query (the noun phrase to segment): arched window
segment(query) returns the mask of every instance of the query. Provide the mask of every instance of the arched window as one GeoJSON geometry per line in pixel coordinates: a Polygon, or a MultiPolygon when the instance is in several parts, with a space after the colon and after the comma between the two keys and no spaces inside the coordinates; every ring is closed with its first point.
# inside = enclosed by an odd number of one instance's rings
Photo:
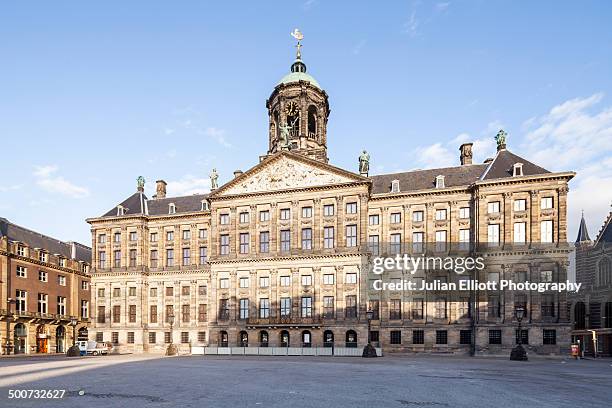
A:
{"type": "Polygon", "coordinates": [[[317,110],[315,106],[311,105],[308,109],[308,138],[311,139],[316,139],[317,133],[317,110]]]}
{"type": "Polygon", "coordinates": [[[354,330],[350,330],[346,332],[346,339],[345,344],[347,348],[356,348],[357,346],[357,334],[354,330]]]}
{"type": "Polygon", "coordinates": [[[266,331],[261,331],[259,335],[260,347],[268,347],[269,343],[269,339],[268,332],[266,331]]]}
{"type": "Polygon", "coordinates": [[[228,347],[228,333],[225,331],[221,331],[219,334],[219,346],[222,347],[228,347]]]}
{"type": "Polygon", "coordinates": [[[284,330],[280,332],[280,346],[283,347],[289,347],[290,343],[290,337],[288,331],[284,330]]]}
{"type": "Polygon", "coordinates": [[[612,271],[610,259],[607,257],[603,257],[600,261],[598,271],[599,271],[598,276],[598,280],[599,286],[605,286],[609,285],[612,281],[612,271]]]}
{"type": "Polygon", "coordinates": [[[574,328],[578,330],[583,329],[585,329],[586,323],[586,315],[585,304],[582,302],[577,302],[574,308],[574,328]]]}
{"type": "Polygon", "coordinates": [[[273,117],[274,125],[274,136],[276,140],[278,140],[280,135],[280,129],[279,131],[280,122],[279,113],[278,111],[274,111],[273,117]]]}
{"type": "Polygon", "coordinates": [[[324,347],[333,347],[334,343],[334,335],[332,331],[330,330],[326,330],[323,334],[323,341],[324,347]]]}
{"type": "Polygon", "coordinates": [[[311,335],[310,331],[306,330],[305,329],[302,333],[302,346],[305,347],[311,347],[312,344],[311,339],[311,335]]]}
{"type": "Polygon", "coordinates": [[[248,347],[248,333],[245,331],[241,331],[239,334],[239,346],[242,347],[248,347]]]}

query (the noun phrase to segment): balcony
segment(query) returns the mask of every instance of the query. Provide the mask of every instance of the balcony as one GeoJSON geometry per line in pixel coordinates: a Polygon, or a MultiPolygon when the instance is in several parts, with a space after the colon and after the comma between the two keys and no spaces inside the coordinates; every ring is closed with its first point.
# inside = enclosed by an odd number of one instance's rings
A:
{"type": "Polygon", "coordinates": [[[259,318],[250,318],[246,320],[246,324],[250,326],[257,326],[255,327],[266,326],[266,327],[273,326],[288,327],[292,326],[301,327],[306,327],[319,326],[323,321],[320,316],[315,317],[305,318],[294,316],[283,316],[281,317],[259,318]]]}

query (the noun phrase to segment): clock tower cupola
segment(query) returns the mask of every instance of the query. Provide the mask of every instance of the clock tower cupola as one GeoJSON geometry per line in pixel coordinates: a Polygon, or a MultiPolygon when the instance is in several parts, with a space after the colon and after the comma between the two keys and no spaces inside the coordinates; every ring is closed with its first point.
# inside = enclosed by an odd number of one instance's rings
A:
{"type": "Polygon", "coordinates": [[[268,154],[272,154],[282,150],[288,150],[299,153],[324,162],[328,162],[327,151],[327,122],[329,114],[329,106],[327,94],[313,77],[306,72],[306,67],[301,57],[301,42],[304,35],[296,28],[291,34],[297,41],[297,49],[296,58],[291,67],[290,72],[279,81],[266,103],[269,116],[269,147],[268,154]]]}

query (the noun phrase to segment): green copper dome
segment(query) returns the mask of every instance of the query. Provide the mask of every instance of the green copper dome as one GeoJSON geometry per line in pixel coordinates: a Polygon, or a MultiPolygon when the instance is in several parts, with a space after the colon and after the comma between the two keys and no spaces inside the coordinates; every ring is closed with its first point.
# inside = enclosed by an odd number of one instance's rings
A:
{"type": "Polygon", "coordinates": [[[306,66],[299,57],[291,66],[291,73],[287,74],[281,79],[277,85],[291,83],[301,81],[305,81],[320,89],[322,88],[317,81],[310,75],[306,73],[306,66]]]}

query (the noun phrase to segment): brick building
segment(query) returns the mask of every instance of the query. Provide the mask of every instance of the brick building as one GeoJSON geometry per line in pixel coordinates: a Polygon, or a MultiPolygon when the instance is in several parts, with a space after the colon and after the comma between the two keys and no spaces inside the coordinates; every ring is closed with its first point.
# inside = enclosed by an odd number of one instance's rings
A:
{"type": "Polygon", "coordinates": [[[71,319],[76,318],[75,331],[85,340],[88,336],[87,331],[90,309],[90,282],[89,267],[91,259],[91,248],[75,242],[63,242],[12,223],[0,217],[0,312],[0,336],[3,353],[42,353],[65,352],[72,343],[72,332],[71,319]]]}
{"type": "MultiPolygon", "coordinates": [[[[541,282],[562,282],[567,278],[566,207],[568,184],[574,172],[553,173],[507,150],[504,131],[497,135],[498,148],[495,157],[478,164],[472,162],[472,143],[459,146],[459,166],[370,176],[367,165],[349,172],[328,163],[327,147],[328,95],[309,73],[299,54],[290,71],[274,88],[266,104],[269,118],[268,151],[249,171],[236,171],[233,178],[219,187],[212,175],[212,193],[168,198],[164,180],[157,181],[156,195],[148,199],[144,192],[144,180],[140,179],[136,192],[104,214],[88,219],[92,232],[92,306],[96,315],[91,337],[116,343],[118,350],[162,352],[171,339],[186,351],[192,346],[316,346],[361,347],[368,341],[366,311],[373,311],[371,339],[388,351],[432,351],[469,353],[505,353],[513,347],[519,334],[531,352],[556,353],[569,345],[570,332],[565,293],[520,293],[476,290],[462,294],[439,291],[382,292],[373,290],[369,271],[373,256],[400,252],[438,254],[459,253],[485,256],[488,269],[470,276],[483,281],[506,279],[541,282]],[[527,310],[522,333],[518,333],[513,311],[518,304],[527,310]]],[[[397,273],[389,279],[457,279],[446,271],[424,270],[415,275],[397,273]]]]}

